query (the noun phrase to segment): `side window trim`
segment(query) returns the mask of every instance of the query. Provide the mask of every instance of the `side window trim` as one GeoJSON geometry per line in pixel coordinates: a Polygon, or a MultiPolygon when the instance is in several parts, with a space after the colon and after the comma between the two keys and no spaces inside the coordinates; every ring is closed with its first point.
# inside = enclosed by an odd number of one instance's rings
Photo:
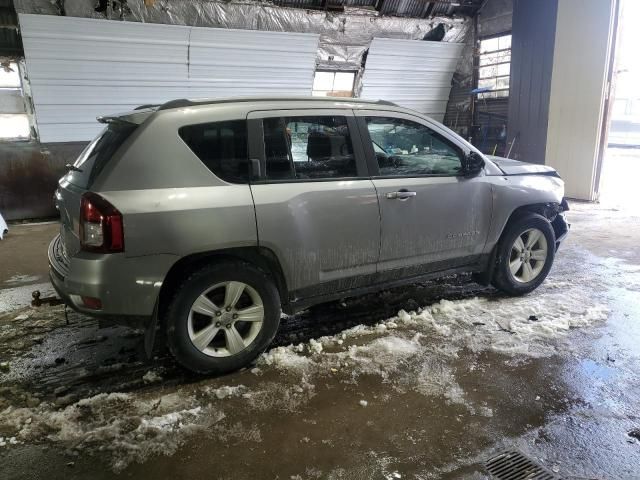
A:
{"type": "Polygon", "coordinates": [[[352,141],[352,145],[356,161],[357,173],[359,179],[370,178],[371,174],[364,146],[363,138],[357,121],[357,117],[351,111],[347,118],[347,123],[352,141]]]}
{"type": "MultiPolygon", "coordinates": [[[[375,152],[373,148],[373,143],[366,122],[366,116],[357,115],[356,118],[358,129],[360,135],[362,148],[364,153],[370,178],[380,178],[380,172],[378,163],[376,159],[375,152]]],[[[377,114],[379,112],[372,112],[373,114],[377,114]]]]}
{"type": "Polygon", "coordinates": [[[381,175],[380,170],[373,147],[373,141],[371,137],[367,123],[367,117],[389,118],[414,122],[427,128],[433,132],[445,142],[457,151],[460,156],[461,164],[464,157],[467,153],[465,148],[456,142],[429,122],[426,122],[419,117],[398,112],[377,110],[360,110],[354,111],[357,121],[358,127],[366,157],[366,162],[372,179],[409,178],[458,177],[462,175],[440,174],[419,174],[397,175],[381,175]]]}
{"type": "Polygon", "coordinates": [[[260,173],[256,178],[255,172],[251,172],[249,183],[258,183],[263,180],[266,166],[265,148],[263,138],[263,130],[262,119],[256,118],[247,119],[247,128],[248,146],[247,144],[248,158],[250,163],[255,160],[258,161],[260,168],[260,173]]]}
{"type": "Polygon", "coordinates": [[[363,145],[362,136],[354,112],[350,109],[310,109],[260,110],[252,111],[247,113],[249,144],[249,159],[259,159],[261,173],[260,178],[251,180],[251,184],[259,184],[297,183],[314,182],[347,181],[370,179],[370,173],[367,163],[367,157],[363,145]],[[305,179],[266,179],[266,157],[263,122],[264,119],[278,117],[295,117],[298,116],[302,117],[317,116],[342,116],[346,119],[356,164],[356,177],[317,178],[305,179]]]}

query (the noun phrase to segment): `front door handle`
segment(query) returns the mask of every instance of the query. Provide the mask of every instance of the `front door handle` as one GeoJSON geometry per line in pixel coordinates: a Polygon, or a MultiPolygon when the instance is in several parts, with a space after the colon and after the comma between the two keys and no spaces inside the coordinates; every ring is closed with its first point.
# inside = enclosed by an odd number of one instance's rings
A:
{"type": "Polygon", "coordinates": [[[389,199],[393,199],[406,200],[412,197],[416,197],[417,193],[413,191],[400,190],[402,191],[390,192],[386,193],[386,198],[389,199]]]}

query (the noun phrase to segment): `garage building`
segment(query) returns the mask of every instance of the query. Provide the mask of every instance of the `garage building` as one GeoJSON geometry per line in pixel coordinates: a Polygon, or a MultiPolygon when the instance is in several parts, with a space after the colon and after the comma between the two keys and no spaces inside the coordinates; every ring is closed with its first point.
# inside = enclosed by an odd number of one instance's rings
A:
{"type": "MultiPolygon", "coordinates": [[[[640,293],[640,213],[635,179],[640,172],[640,67],[635,50],[640,9],[630,0],[0,0],[0,389],[0,462],[7,478],[116,478],[123,474],[143,478],[498,478],[640,478],[640,293]],[[177,136],[221,183],[234,184],[205,162],[204,140],[238,134],[231,129],[191,131],[176,118],[205,105],[232,109],[242,101],[280,112],[265,119],[245,114],[242,135],[247,187],[256,254],[237,253],[238,245],[171,263],[171,273],[160,279],[152,255],[171,257],[171,243],[184,246],[175,222],[214,242],[222,235],[207,224],[207,180],[201,177],[200,212],[180,212],[181,182],[156,189],[168,198],[149,199],[134,180],[151,175],[148,160],[106,198],[128,198],[124,217],[101,197],[83,196],[80,221],[66,207],[65,189],[106,127],[140,124],[155,115],[177,123],[177,136]],[[502,197],[494,183],[484,205],[478,195],[460,198],[445,191],[446,178],[435,179],[432,188],[443,188],[424,204],[409,187],[386,193],[381,162],[367,178],[372,194],[361,194],[346,175],[337,177],[350,194],[325,212],[312,202],[331,183],[300,176],[286,208],[275,210],[277,195],[265,179],[265,159],[280,147],[267,144],[277,134],[292,158],[297,136],[306,136],[301,152],[311,165],[327,148],[358,159],[358,176],[374,162],[422,152],[421,144],[399,148],[375,133],[401,130],[406,124],[371,117],[374,108],[410,118],[407,109],[444,127],[433,136],[446,147],[454,135],[465,152],[456,182],[469,179],[472,160],[481,161],[478,172],[512,186],[509,199],[564,181],[564,195],[511,209],[504,224],[485,233],[482,222],[500,218],[502,197]],[[226,375],[199,375],[185,369],[166,319],[177,309],[179,289],[219,256],[228,270],[247,264],[255,275],[271,276],[284,313],[272,342],[240,370],[226,375]],[[103,297],[62,292],[56,283],[56,258],[68,256],[64,229],[75,232],[79,261],[101,254],[100,265],[80,289],[98,291],[98,274],[111,268],[104,256],[132,254],[149,265],[149,275],[118,276],[103,297]],[[415,265],[394,263],[394,255],[424,241],[449,252],[469,246],[482,233],[485,239],[474,252],[480,269],[416,248],[410,263],[426,258],[439,268],[400,285],[415,265]],[[501,261],[523,283],[546,267],[534,257],[543,250],[556,263],[539,289],[518,297],[497,280],[501,261]],[[534,240],[530,224],[505,250],[508,257],[520,242],[517,258],[505,258],[500,249],[521,217],[548,223],[549,240],[534,240]],[[314,101],[335,117],[335,108],[354,108],[353,120],[317,121],[294,106],[314,101]],[[126,326],[113,315],[86,316],[114,296],[137,320],[126,326]],[[370,142],[354,148],[310,138],[323,129],[339,137],[344,130],[370,142]],[[415,218],[386,221],[395,205],[419,205],[415,218]],[[267,249],[280,234],[283,242],[302,237],[306,249],[267,249]],[[355,261],[360,277],[344,280],[337,257],[355,261]],[[85,248],[89,237],[113,235],[108,250],[85,248]],[[325,219],[346,218],[352,201],[363,209],[341,229],[325,219]],[[135,289],[146,292],[150,316],[127,295],[135,289]],[[370,243],[368,251],[340,241],[347,234],[370,243]],[[451,231],[449,218],[470,218],[465,231],[451,231]],[[385,263],[398,269],[377,289],[385,263]],[[176,201],[172,219],[160,215],[169,201],[176,201]],[[320,236],[330,239],[327,250],[313,248],[320,236]],[[304,218],[289,231],[288,214],[304,218]],[[317,293],[324,301],[305,301],[317,293]],[[310,282],[318,267],[320,282],[310,282]],[[429,227],[422,233],[416,217],[429,227]]],[[[216,327],[200,350],[212,349],[219,330],[256,308],[265,316],[260,288],[241,290],[230,304],[234,281],[225,283],[219,312],[209,289],[191,304],[188,332],[197,348],[196,316],[209,308],[216,327]]],[[[220,209],[230,232],[241,224],[220,209]]],[[[226,199],[239,212],[243,199],[239,194],[226,199]]],[[[246,326],[247,345],[262,335],[246,326]]],[[[187,173],[175,160],[173,178],[187,173]]],[[[160,139],[152,155],[162,156],[160,139]]]]}

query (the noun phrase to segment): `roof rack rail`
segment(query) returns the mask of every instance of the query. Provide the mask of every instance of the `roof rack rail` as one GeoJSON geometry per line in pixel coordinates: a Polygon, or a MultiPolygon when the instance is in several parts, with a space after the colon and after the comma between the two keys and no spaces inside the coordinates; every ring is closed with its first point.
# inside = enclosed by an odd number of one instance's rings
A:
{"type": "Polygon", "coordinates": [[[133,109],[134,111],[146,109],[151,108],[156,108],[161,106],[161,104],[144,104],[139,106],[138,106],[133,109]]]}
{"type": "Polygon", "coordinates": [[[385,100],[379,100],[375,103],[382,105],[393,106],[397,107],[400,106],[393,102],[385,100]]]}
{"type": "MultiPolygon", "coordinates": [[[[204,102],[194,102],[190,100],[186,99],[175,99],[177,100],[172,100],[160,105],[158,110],[165,110],[169,109],[186,107],[199,104],[204,104],[204,102]]],[[[206,103],[215,103],[214,101],[206,103]]]]}
{"type": "MultiPolygon", "coordinates": [[[[158,106],[158,110],[164,110],[194,106],[205,105],[211,105],[229,103],[257,102],[264,101],[299,101],[336,102],[343,101],[350,102],[374,104],[398,107],[398,105],[392,102],[384,100],[371,100],[358,98],[344,97],[275,97],[254,97],[242,97],[213,99],[191,100],[185,98],[172,100],[158,106]]],[[[156,105],[145,105],[137,108],[150,107],[156,107],[156,105]]]]}

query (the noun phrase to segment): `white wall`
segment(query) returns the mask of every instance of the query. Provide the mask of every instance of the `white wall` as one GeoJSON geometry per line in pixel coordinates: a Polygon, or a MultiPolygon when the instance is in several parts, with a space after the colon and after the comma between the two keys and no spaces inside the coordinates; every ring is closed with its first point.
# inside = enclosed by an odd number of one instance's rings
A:
{"type": "Polygon", "coordinates": [[[311,95],[319,35],[313,34],[206,28],[90,19],[84,18],[21,14],[19,18],[28,75],[30,82],[39,134],[42,142],[84,141],[92,139],[102,127],[96,120],[97,116],[130,110],[142,104],[161,103],[178,98],[207,98],[254,95],[311,95]]]}
{"type": "Polygon", "coordinates": [[[442,42],[376,38],[372,41],[367,58],[363,75],[361,97],[363,98],[388,100],[430,116],[439,122],[443,120],[451,88],[451,81],[465,44],[442,42]]]}
{"type": "Polygon", "coordinates": [[[566,183],[566,195],[571,198],[586,200],[595,200],[596,162],[599,148],[613,26],[615,0],[558,0],[558,9],[546,150],[546,163],[557,169],[566,183]]]}

